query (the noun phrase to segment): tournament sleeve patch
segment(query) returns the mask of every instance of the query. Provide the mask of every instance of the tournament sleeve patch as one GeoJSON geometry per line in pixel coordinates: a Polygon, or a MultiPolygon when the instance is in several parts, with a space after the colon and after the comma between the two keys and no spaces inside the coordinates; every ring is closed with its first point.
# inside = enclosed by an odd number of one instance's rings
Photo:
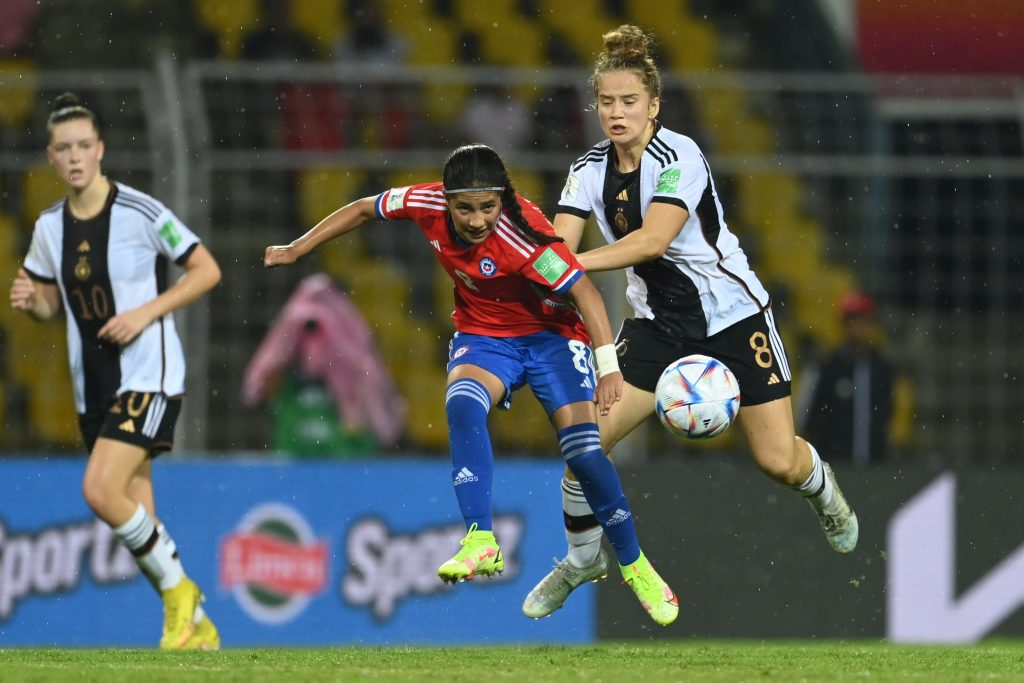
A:
{"type": "Polygon", "coordinates": [[[677,193],[679,182],[682,174],[678,168],[672,168],[665,171],[659,176],[655,192],[658,193],[677,193]]]}
{"type": "Polygon", "coordinates": [[[181,241],[181,236],[173,221],[167,220],[159,231],[160,236],[173,248],[177,246],[181,241]]]}
{"type": "Polygon", "coordinates": [[[394,188],[389,192],[386,204],[386,212],[392,212],[402,208],[404,204],[405,196],[410,188],[408,187],[401,188],[394,188]]]}
{"type": "Polygon", "coordinates": [[[580,182],[574,175],[570,174],[567,178],[561,196],[561,201],[574,201],[578,196],[580,188],[580,182]]]}
{"type": "Polygon", "coordinates": [[[533,263],[534,268],[549,284],[554,285],[568,269],[569,265],[549,246],[533,263]]]}

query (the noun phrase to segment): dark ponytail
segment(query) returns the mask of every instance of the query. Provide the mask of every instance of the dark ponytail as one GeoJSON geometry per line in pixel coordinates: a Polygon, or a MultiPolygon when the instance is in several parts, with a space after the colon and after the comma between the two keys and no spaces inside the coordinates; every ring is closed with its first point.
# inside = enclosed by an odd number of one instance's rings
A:
{"type": "Polygon", "coordinates": [[[443,184],[446,190],[463,190],[475,188],[501,188],[500,193],[503,211],[509,216],[515,226],[536,243],[542,245],[564,241],[562,238],[537,231],[531,226],[523,215],[515,190],[504,164],[499,155],[491,148],[482,144],[471,144],[462,146],[453,151],[445,163],[443,173],[443,184]]]}
{"type": "Polygon", "coordinates": [[[92,123],[98,138],[102,138],[101,126],[98,117],[94,112],[83,105],[77,95],[69,92],[65,92],[54,99],[51,105],[51,110],[47,122],[47,129],[52,134],[53,128],[58,124],[68,121],[79,119],[88,119],[92,123]]]}

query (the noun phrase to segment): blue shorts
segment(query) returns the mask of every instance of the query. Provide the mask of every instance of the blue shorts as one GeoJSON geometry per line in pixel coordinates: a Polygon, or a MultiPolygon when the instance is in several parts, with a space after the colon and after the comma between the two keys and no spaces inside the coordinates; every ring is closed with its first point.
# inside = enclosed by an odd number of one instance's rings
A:
{"type": "Polygon", "coordinates": [[[562,406],[577,402],[594,400],[596,384],[591,349],[582,341],[569,339],[552,332],[541,332],[526,336],[505,338],[456,333],[449,346],[448,372],[462,364],[475,365],[497,376],[505,384],[506,394],[498,405],[507,410],[510,406],[512,393],[528,383],[549,416],[562,406]]]}

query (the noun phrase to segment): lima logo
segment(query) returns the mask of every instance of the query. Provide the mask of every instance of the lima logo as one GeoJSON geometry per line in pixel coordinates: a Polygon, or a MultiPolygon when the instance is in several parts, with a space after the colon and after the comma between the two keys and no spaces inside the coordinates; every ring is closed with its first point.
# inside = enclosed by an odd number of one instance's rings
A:
{"type": "Polygon", "coordinates": [[[257,621],[267,624],[282,624],[294,619],[306,608],[312,596],[323,591],[327,584],[329,567],[329,550],[326,540],[317,540],[305,519],[291,507],[280,503],[267,503],[251,509],[232,532],[221,541],[219,564],[221,585],[230,588],[244,611],[257,621]]]}
{"type": "Polygon", "coordinates": [[[482,275],[486,277],[491,277],[496,273],[497,269],[495,261],[489,257],[484,257],[479,263],[479,269],[482,275]]]}

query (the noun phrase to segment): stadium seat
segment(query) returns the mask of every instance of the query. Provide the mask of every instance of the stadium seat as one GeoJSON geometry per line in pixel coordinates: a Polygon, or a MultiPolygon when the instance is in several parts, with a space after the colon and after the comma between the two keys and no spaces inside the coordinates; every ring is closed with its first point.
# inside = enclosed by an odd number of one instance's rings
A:
{"type": "Polygon", "coordinates": [[[42,162],[28,169],[23,177],[23,197],[22,214],[27,226],[34,226],[36,220],[41,212],[65,196],[65,187],[53,170],[46,162],[42,162]]]}
{"type": "Polygon", "coordinates": [[[424,361],[411,367],[404,376],[395,376],[410,407],[410,412],[407,424],[406,435],[412,446],[438,451],[446,451],[448,447],[448,439],[447,418],[445,412],[444,391],[446,383],[446,374],[443,364],[424,361]]]}
{"type": "Polygon", "coordinates": [[[433,20],[431,24],[408,27],[399,25],[396,30],[401,33],[408,46],[407,62],[415,66],[432,65],[452,66],[457,62],[456,34],[452,29],[433,20]]]}
{"type": "Polygon", "coordinates": [[[384,7],[384,14],[389,27],[394,27],[404,32],[428,32],[435,24],[440,23],[437,17],[433,16],[430,8],[433,3],[404,0],[378,0],[384,7]]]}
{"type": "Polygon", "coordinates": [[[218,37],[222,56],[229,59],[236,59],[240,54],[244,36],[258,24],[260,13],[259,0],[193,0],[193,9],[200,24],[216,33],[218,37]]]}
{"type": "Polygon", "coordinates": [[[442,165],[440,160],[436,167],[432,166],[414,168],[404,168],[392,173],[388,179],[389,187],[403,187],[409,185],[422,183],[437,182],[441,181],[442,165]]]}
{"type": "Polygon", "coordinates": [[[566,38],[582,63],[586,64],[600,52],[602,45],[601,35],[617,25],[615,19],[605,13],[598,3],[581,13],[579,0],[538,0],[538,9],[541,22],[553,28],[566,38]]]}
{"type": "Polygon", "coordinates": [[[485,34],[502,32],[508,21],[518,18],[519,0],[493,0],[483,3],[478,0],[452,0],[453,12],[457,21],[466,27],[480,33],[483,38],[485,34]]]}
{"type": "MultiPolygon", "coordinates": [[[[544,210],[544,200],[548,193],[543,178],[539,173],[522,169],[510,169],[509,173],[516,191],[522,196],[537,204],[544,210]]],[[[553,218],[553,215],[548,214],[548,218],[553,218]]]]}
{"type": "Polygon", "coordinates": [[[408,315],[409,305],[410,283],[399,269],[381,260],[362,261],[349,272],[348,280],[352,286],[352,297],[367,317],[372,318],[377,316],[388,318],[398,315],[408,315]]]}
{"type": "Polygon", "coordinates": [[[34,437],[47,443],[67,445],[76,443],[79,439],[76,414],[67,360],[65,322],[61,319],[37,324],[29,322],[7,326],[6,331],[9,377],[23,387],[26,392],[29,424],[34,437]]]}
{"type": "MultiPolygon", "coordinates": [[[[513,67],[539,66],[545,63],[543,51],[543,32],[541,24],[512,15],[494,19],[494,26],[479,31],[485,60],[491,65],[513,67]]],[[[488,6],[475,3],[479,8],[488,6]]]]}
{"type": "Polygon", "coordinates": [[[25,127],[32,113],[37,94],[36,89],[36,66],[30,61],[23,58],[0,58],[0,127],[18,130],[25,127]]]}
{"type": "Polygon", "coordinates": [[[346,18],[341,10],[341,2],[326,0],[311,2],[304,0],[291,0],[290,13],[293,25],[304,33],[316,47],[319,53],[329,57],[336,42],[346,29],[347,25],[346,18]]]}
{"type": "MultiPolygon", "coordinates": [[[[7,287],[14,280],[22,259],[20,240],[13,218],[6,214],[0,213],[0,283],[7,287]]],[[[0,305],[0,326],[9,325],[15,315],[22,314],[13,310],[10,305],[0,305]]]]}
{"type": "Polygon", "coordinates": [[[365,180],[364,176],[357,170],[333,167],[313,167],[301,170],[298,178],[299,192],[299,216],[304,225],[311,227],[328,215],[351,201],[359,198],[357,195],[365,180]]]}

